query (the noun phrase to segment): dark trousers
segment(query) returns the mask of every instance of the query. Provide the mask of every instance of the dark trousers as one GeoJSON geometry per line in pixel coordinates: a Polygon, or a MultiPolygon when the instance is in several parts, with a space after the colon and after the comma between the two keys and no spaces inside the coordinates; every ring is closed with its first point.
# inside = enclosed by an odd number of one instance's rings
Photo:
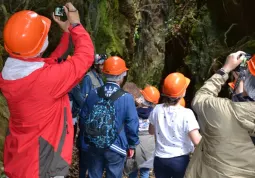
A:
{"type": "Polygon", "coordinates": [[[183,155],[185,156],[181,156],[172,158],[163,158],[155,157],[154,161],[154,165],[155,177],[158,178],[183,178],[185,174],[185,172],[189,162],[189,155],[183,155]]]}
{"type": "Polygon", "coordinates": [[[89,156],[87,151],[82,151],[80,148],[79,153],[79,178],[86,178],[86,173],[88,169],[89,160],[89,156]]]}
{"type": "Polygon", "coordinates": [[[119,154],[110,150],[91,148],[90,148],[88,153],[89,155],[89,177],[92,178],[102,178],[104,169],[106,170],[106,178],[122,178],[123,168],[124,170],[124,164],[126,157],[122,156],[119,154]]]}

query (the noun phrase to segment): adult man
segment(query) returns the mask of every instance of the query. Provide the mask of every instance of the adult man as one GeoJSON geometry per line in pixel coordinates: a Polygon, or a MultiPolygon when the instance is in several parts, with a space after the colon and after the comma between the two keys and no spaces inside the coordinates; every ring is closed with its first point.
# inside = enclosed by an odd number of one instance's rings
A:
{"type": "MultiPolygon", "coordinates": [[[[105,61],[107,56],[102,54],[96,54],[94,60],[94,62],[90,70],[85,76],[82,83],[81,94],[83,96],[83,100],[85,100],[91,90],[99,87],[104,85],[101,74],[101,71],[103,67],[104,61],[105,61]]],[[[77,147],[79,150],[79,178],[85,178],[88,167],[88,147],[86,143],[84,141],[83,131],[81,127],[80,126],[80,130],[79,135],[77,141],[77,147]]]]}
{"type": "MultiPolygon", "coordinates": [[[[193,109],[197,112],[203,137],[199,145],[196,149],[193,155],[190,163],[185,174],[185,178],[232,178],[236,177],[245,178],[253,178],[255,174],[254,170],[255,164],[255,151],[254,146],[249,134],[254,134],[255,122],[254,124],[255,112],[254,108],[255,103],[253,102],[234,102],[226,98],[221,98],[217,97],[223,84],[227,81],[229,72],[235,69],[240,64],[245,53],[240,51],[228,56],[223,67],[214,74],[211,78],[207,80],[202,88],[197,92],[192,104],[193,109]]],[[[255,59],[253,58],[248,63],[249,70],[246,74],[244,82],[244,93],[254,101],[255,97],[255,77],[254,67],[255,59]]]]}
{"type": "Polygon", "coordinates": [[[81,91],[84,96],[85,98],[91,90],[99,87],[104,85],[101,74],[104,62],[106,60],[107,56],[104,54],[96,54],[95,57],[94,63],[89,72],[85,75],[82,85],[81,91]]]}
{"type": "Polygon", "coordinates": [[[49,58],[42,58],[41,55],[46,50],[48,43],[48,33],[51,21],[47,18],[39,15],[32,11],[21,11],[16,13],[10,18],[6,24],[3,32],[5,47],[10,56],[7,60],[0,76],[0,87],[2,92],[7,100],[10,112],[9,125],[9,130],[6,137],[4,149],[4,171],[9,178],[34,178],[63,177],[68,174],[69,167],[72,157],[73,133],[72,118],[69,99],[67,93],[81,80],[85,73],[92,64],[94,51],[93,45],[89,35],[80,23],[78,11],[70,2],[63,6],[68,20],[64,22],[58,17],[53,16],[53,18],[65,32],[59,45],[49,58]],[[70,34],[75,47],[74,54],[70,59],[58,64],[58,60],[65,52],[68,47],[68,41],[70,34]]]}
{"type": "MultiPolygon", "coordinates": [[[[104,112],[108,112],[109,110],[114,111],[114,116],[109,119],[116,118],[109,123],[113,123],[112,129],[116,129],[116,138],[111,142],[107,148],[99,148],[89,142],[89,166],[88,170],[90,178],[101,178],[105,167],[106,171],[106,177],[117,178],[121,178],[127,153],[126,154],[126,150],[131,149],[129,157],[133,157],[135,146],[139,144],[138,129],[138,117],[133,97],[130,93],[125,93],[119,96],[113,101],[114,109],[111,107],[103,112],[99,112],[98,110],[93,110],[94,106],[100,101],[102,101],[102,98],[110,99],[115,96],[123,90],[120,87],[124,79],[127,74],[127,70],[126,65],[124,60],[116,56],[114,56],[107,59],[104,64],[103,71],[107,81],[107,83],[103,86],[90,92],[86,99],[84,106],[81,111],[80,118],[81,124],[84,128],[88,120],[88,116],[91,116],[92,111],[97,112],[94,114],[102,114],[101,117],[94,118],[100,121],[101,120],[104,122],[108,115],[104,114],[104,112]]],[[[109,131],[110,125],[106,125],[110,122],[104,123],[98,122],[94,120],[91,125],[97,129],[91,128],[87,128],[86,131],[90,130],[95,131],[99,130],[103,129],[104,133],[109,131]]],[[[93,140],[94,137],[84,132],[85,137],[91,136],[93,140]]],[[[102,139],[103,143],[106,140],[102,139]]],[[[101,104],[101,108],[103,107],[101,104]]]]}

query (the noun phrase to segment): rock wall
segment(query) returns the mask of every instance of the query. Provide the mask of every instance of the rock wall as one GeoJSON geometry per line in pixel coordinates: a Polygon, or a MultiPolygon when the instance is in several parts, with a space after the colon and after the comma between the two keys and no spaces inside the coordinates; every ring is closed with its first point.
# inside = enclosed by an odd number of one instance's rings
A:
{"type": "Polygon", "coordinates": [[[165,26],[165,20],[168,13],[169,2],[165,0],[144,0],[139,3],[137,12],[139,17],[138,19],[137,30],[136,43],[134,57],[132,61],[132,67],[130,73],[131,75],[130,80],[137,84],[141,87],[144,87],[146,84],[159,85],[164,67],[165,49],[165,41],[167,33],[165,26]]]}

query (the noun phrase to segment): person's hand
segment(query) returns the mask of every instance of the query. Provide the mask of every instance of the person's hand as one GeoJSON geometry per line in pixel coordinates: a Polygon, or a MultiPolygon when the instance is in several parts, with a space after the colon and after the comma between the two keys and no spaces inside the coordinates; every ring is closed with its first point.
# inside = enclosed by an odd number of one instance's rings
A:
{"type": "Polygon", "coordinates": [[[63,31],[68,32],[69,32],[68,27],[69,29],[70,24],[69,20],[63,21],[61,20],[59,16],[55,16],[53,11],[53,15],[51,16],[53,16],[53,20],[58,24],[63,31]]]}
{"type": "Polygon", "coordinates": [[[71,24],[80,23],[80,17],[78,11],[73,5],[73,4],[69,2],[70,3],[66,3],[64,7],[67,18],[70,23],[71,24]]]}
{"type": "Polygon", "coordinates": [[[240,57],[243,55],[245,55],[245,52],[241,51],[239,51],[235,53],[231,53],[227,58],[225,63],[223,67],[224,71],[228,73],[235,69],[238,65],[240,65],[243,59],[240,57]]]}
{"type": "Polygon", "coordinates": [[[127,156],[128,158],[132,158],[134,155],[134,149],[129,149],[128,152],[127,156]]]}

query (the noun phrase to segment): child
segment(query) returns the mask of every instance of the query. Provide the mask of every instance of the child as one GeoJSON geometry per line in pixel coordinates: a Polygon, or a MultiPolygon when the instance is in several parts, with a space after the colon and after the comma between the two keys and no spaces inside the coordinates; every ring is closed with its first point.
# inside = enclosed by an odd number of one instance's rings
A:
{"type": "Polygon", "coordinates": [[[181,98],[185,96],[186,90],[190,82],[190,80],[180,73],[173,73],[168,75],[164,81],[163,92],[164,100],[163,104],[157,105],[152,112],[149,118],[150,123],[149,130],[149,134],[155,134],[156,138],[156,146],[154,162],[154,169],[156,178],[183,178],[187,167],[189,162],[189,155],[194,149],[194,145],[198,144],[202,136],[199,133],[199,126],[197,121],[192,110],[182,107],[180,103],[181,98]]]}
{"type": "Polygon", "coordinates": [[[140,177],[143,178],[149,178],[149,172],[152,167],[153,169],[153,162],[155,146],[155,141],[154,136],[151,136],[148,131],[149,129],[149,122],[148,118],[155,104],[157,104],[160,97],[160,93],[159,93],[158,89],[152,86],[146,86],[143,91],[142,89],[141,92],[142,96],[135,101],[138,103],[137,111],[139,118],[139,136],[140,144],[136,147],[136,151],[135,160],[139,170],[138,169],[133,172],[129,174],[129,178],[137,178],[138,176],[138,170],[140,173],[140,177]]]}

